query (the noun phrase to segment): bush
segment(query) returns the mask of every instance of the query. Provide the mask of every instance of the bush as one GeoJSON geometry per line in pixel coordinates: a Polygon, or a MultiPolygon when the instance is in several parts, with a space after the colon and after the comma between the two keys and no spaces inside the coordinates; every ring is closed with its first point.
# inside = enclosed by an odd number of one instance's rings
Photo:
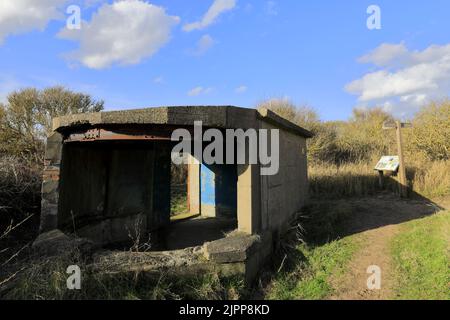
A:
{"type": "Polygon", "coordinates": [[[46,136],[51,132],[52,126],[52,118],[64,115],[77,113],[102,111],[104,105],[103,101],[95,101],[88,95],[80,93],[76,93],[59,86],[40,90],[33,88],[27,88],[12,93],[8,95],[6,104],[0,104],[0,154],[14,156],[37,162],[42,162],[43,156],[43,150],[46,136]]]}
{"type": "Polygon", "coordinates": [[[38,211],[40,204],[41,172],[41,167],[37,165],[29,165],[31,164],[12,156],[0,158],[0,224],[1,230],[12,221],[14,223],[18,223],[31,213],[38,211]]]}
{"type": "Polygon", "coordinates": [[[354,109],[352,118],[346,123],[342,123],[338,128],[337,142],[339,155],[339,162],[354,162],[371,160],[374,155],[379,156],[388,154],[391,145],[395,143],[393,132],[382,130],[383,122],[394,119],[391,116],[379,108],[372,109],[354,109]]]}
{"type": "Polygon", "coordinates": [[[430,160],[450,160],[450,100],[446,100],[442,102],[432,102],[417,114],[413,122],[413,127],[408,134],[407,132],[406,138],[409,154],[415,154],[420,153],[430,160]]]}
{"type": "MultiPolygon", "coordinates": [[[[382,130],[383,121],[394,121],[392,116],[379,108],[367,109],[354,109],[352,118],[347,122],[321,122],[315,112],[310,108],[298,106],[285,99],[273,99],[262,103],[258,106],[268,108],[281,116],[313,132],[315,137],[308,140],[308,146],[310,193],[314,197],[339,198],[343,197],[372,195],[380,191],[378,184],[378,178],[374,169],[375,164],[382,155],[392,155],[397,154],[395,130],[382,130]]],[[[450,194],[450,100],[431,103],[415,116],[412,128],[403,130],[406,159],[408,182],[414,192],[427,197],[435,197],[450,194]]],[[[386,179],[386,189],[397,192],[398,184],[392,179],[386,179]]]]}
{"type": "MultiPolygon", "coordinates": [[[[391,115],[379,108],[365,109],[355,109],[349,121],[322,122],[315,111],[308,107],[298,106],[285,99],[272,99],[259,104],[259,108],[263,107],[271,110],[290,121],[309,130],[314,134],[313,138],[308,140],[308,156],[311,162],[322,162],[338,164],[349,163],[367,162],[384,155],[397,154],[395,130],[382,130],[382,126],[385,121],[393,121],[394,119],[391,115]]],[[[407,156],[417,159],[418,157],[430,160],[450,160],[450,99],[439,102],[433,102],[426,106],[414,117],[412,129],[403,130],[404,140],[404,148],[407,156]]]]}

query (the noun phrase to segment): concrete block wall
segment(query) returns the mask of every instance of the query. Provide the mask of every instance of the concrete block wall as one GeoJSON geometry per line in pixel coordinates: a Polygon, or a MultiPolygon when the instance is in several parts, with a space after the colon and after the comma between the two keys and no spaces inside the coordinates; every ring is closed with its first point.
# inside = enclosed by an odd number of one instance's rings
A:
{"type": "Polygon", "coordinates": [[[192,214],[200,214],[201,211],[200,208],[201,203],[200,198],[200,164],[196,164],[192,162],[192,163],[188,164],[188,179],[187,183],[188,195],[188,202],[189,212],[192,214]]]}
{"type": "Polygon", "coordinates": [[[55,132],[48,137],[47,142],[44,163],[44,167],[42,187],[41,214],[40,229],[40,233],[46,232],[57,228],[58,203],[59,199],[59,190],[60,170],[62,155],[62,137],[59,133],[55,132]]]}
{"type": "Polygon", "coordinates": [[[266,122],[262,121],[261,128],[266,129],[279,129],[279,154],[280,154],[278,174],[270,176],[261,176],[261,230],[265,230],[275,232],[281,231],[302,208],[306,204],[308,192],[306,142],[306,138],[294,134],[286,130],[280,129],[273,125],[266,122]]]}
{"type": "Polygon", "coordinates": [[[238,227],[239,231],[249,234],[258,234],[261,230],[261,202],[260,169],[259,165],[238,165],[237,205],[238,227]]]}

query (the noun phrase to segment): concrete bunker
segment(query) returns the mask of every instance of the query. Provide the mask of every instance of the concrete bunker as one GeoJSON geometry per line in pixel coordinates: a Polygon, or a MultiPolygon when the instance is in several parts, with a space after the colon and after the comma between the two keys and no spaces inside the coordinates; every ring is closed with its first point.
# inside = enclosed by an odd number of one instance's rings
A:
{"type": "Polygon", "coordinates": [[[176,250],[188,247],[204,247],[207,259],[215,263],[251,263],[254,270],[270,253],[273,240],[302,208],[307,200],[307,178],[306,139],[311,136],[309,132],[267,110],[257,110],[227,106],[200,106],[196,107],[165,107],[71,115],[54,119],[53,124],[54,133],[48,138],[42,192],[41,233],[57,229],[88,239],[104,247],[126,243],[131,237],[151,238],[152,251],[176,250]],[[189,213],[182,219],[171,219],[171,151],[175,142],[170,140],[172,132],[179,127],[192,131],[194,121],[202,121],[205,128],[230,129],[278,129],[280,133],[279,147],[280,151],[279,170],[276,175],[266,176],[260,175],[260,164],[208,165],[204,163],[188,165],[186,181],[189,213]]]}

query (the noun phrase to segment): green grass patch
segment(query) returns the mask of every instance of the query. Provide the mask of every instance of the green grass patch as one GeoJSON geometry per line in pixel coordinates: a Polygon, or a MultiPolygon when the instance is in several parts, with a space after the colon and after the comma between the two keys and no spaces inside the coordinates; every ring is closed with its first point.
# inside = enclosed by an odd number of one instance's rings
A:
{"type": "Polygon", "coordinates": [[[359,241],[354,237],[348,237],[319,246],[313,247],[309,247],[305,245],[300,245],[296,248],[304,259],[298,261],[297,266],[292,270],[284,272],[280,272],[274,279],[269,287],[267,294],[267,299],[284,300],[296,300],[301,299],[310,300],[323,299],[329,296],[333,293],[333,288],[331,284],[331,277],[338,277],[343,274],[345,269],[359,245],[359,241]]]}
{"type": "Polygon", "coordinates": [[[443,299],[450,300],[450,212],[448,211],[419,220],[411,221],[402,226],[402,230],[393,240],[391,244],[391,249],[395,271],[395,299],[433,299],[443,299]]]}
{"type": "Polygon", "coordinates": [[[179,215],[184,214],[189,212],[187,204],[187,192],[185,188],[177,186],[176,186],[172,188],[171,193],[171,216],[179,215]]]}

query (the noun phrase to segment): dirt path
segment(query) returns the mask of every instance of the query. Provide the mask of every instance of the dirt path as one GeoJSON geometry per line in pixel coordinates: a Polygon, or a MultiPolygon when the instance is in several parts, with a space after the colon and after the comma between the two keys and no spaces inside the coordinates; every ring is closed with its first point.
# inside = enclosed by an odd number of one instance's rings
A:
{"type": "Polygon", "coordinates": [[[336,293],[329,299],[350,300],[383,300],[393,298],[394,278],[394,271],[392,265],[390,250],[390,243],[394,236],[401,231],[401,224],[411,220],[421,218],[434,212],[438,209],[429,201],[404,201],[389,197],[381,197],[377,199],[365,199],[352,202],[352,205],[357,207],[359,212],[349,223],[348,234],[357,234],[356,239],[361,241],[361,246],[352,259],[344,275],[338,276],[331,280],[336,293]],[[371,276],[367,272],[368,267],[374,265],[381,268],[381,290],[369,290],[367,286],[367,279],[371,276]]]}
{"type": "Polygon", "coordinates": [[[392,274],[391,256],[389,252],[389,243],[394,236],[398,232],[399,227],[395,225],[390,225],[376,229],[364,232],[361,236],[364,243],[360,249],[356,254],[350,263],[347,271],[344,276],[333,280],[333,285],[336,289],[336,293],[330,299],[347,300],[384,300],[392,297],[392,287],[393,283],[392,274]],[[370,275],[367,272],[368,267],[374,265],[380,267],[381,273],[381,290],[369,290],[367,286],[367,280],[370,275]]]}

